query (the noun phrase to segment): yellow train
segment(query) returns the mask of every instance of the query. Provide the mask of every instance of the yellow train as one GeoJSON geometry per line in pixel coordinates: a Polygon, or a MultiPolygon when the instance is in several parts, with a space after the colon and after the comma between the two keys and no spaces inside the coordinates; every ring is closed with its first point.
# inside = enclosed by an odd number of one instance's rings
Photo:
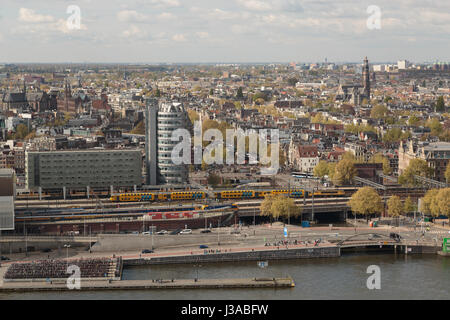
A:
{"type": "MultiPolygon", "coordinates": [[[[160,193],[156,192],[128,193],[115,194],[110,197],[110,201],[115,202],[139,202],[143,201],[150,202],[171,200],[176,201],[205,199],[208,195],[202,191],[178,191],[176,192],[166,192],[160,193]]],[[[274,189],[272,190],[230,190],[218,191],[214,193],[214,199],[252,199],[263,198],[269,195],[285,195],[292,198],[312,197],[313,193],[300,189],[274,189]]],[[[318,190],[314,192],[314,197],[338,197],[345,196],[345,190],[318,190]]]]}
{"type": "Polygon", "coordinates": [[[185,200],[191,200],[206,199],[206,193],[201,191],[183,191],[181,192],[177,192],[155,193],[157,192],[128,193],[114,194],[110,196],[110,201],[115,202],[136,202],[145,201],[149,202],[158,201],[172,200],[176,201],[185,200]]]}

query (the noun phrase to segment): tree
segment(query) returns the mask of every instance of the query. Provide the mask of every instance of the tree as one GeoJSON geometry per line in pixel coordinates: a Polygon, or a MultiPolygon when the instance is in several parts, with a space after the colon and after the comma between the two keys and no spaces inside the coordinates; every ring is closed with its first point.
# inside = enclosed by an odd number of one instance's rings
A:
{"type": "Polygon", "coordinates": [[[443,188],[445,189],[440,189],[437,195],[437,202],[439,210],[439,214],[446,215],[450,217],[450,188],[443,188]]]}
{"type": "Polygon", "coordinates": [[[436,204],[435,202],[436,196],[440,190],[436,189],[430,189],[425,195],[422,199],[420,210],[424,213],[431,214],[437,210],[436,204]]]}
{"type": "Polygon", "coordinates": [[[374,119],[383,119],[387,116],[388,110],[389,109],[385,106],[381,105],[376,105],[372,108],[370,117],[374,119]]]}
{"type": "Polygon", "coordinates": [[[356,162],[356,158],[355,156],[352,152],[348,151],[346,151],[342,156],[342,160],[347,159],[345,160],[350,160],[354,162],[356,162]]]}
{"type": "Polygon", "coordinates": [[[438,119],[434,118],[428,120],[425,125],[426,127],[430,128],[431,131],[431,135],[435,136],[439,136],[442,132],[443,130],[442,125],[438,119]]]}
{"type": "Polygon", "coordinates": [[[311,123],[323,123],[325,122],[325,118],[323,117],[322,113],[318,112],[320,113],[318,113],[314,116],[311,119],[311,123]]]}
{"type": "Polygon", "coordinates": [[[399,197],[395,195],[392,195],[387,202],[388,210],[388,214],[393,217],[397,217],[403,214],[404,212],[404,207],[399,197]]]}
{"type": "Polygon", "coordinates": [[[333,179],[335,172],[336,164],[335,162],[331,162],[329,163],[328,164],[328,175],[329,179],[333,180],[333,179]]]}
{"type": "Polygon", "coordinates": [[[413,115],[409,117],[408,121],[408,125],[411,126],[418,126],[420,123],[420,119],[417,117],[413,115]]]}
{"type": "Polygon", "coordinates": [[[362,214],[366,215],[368,220],[370,214],[381,214],[383,207],[382,200],[376,191],[376,190],[370,187],[363,187],[353,194],[349,202],[348,203],[351,208],[353,213],[362,214]]]}
{"type": "Polygon", "coordinates": [[[447,183],[450,183],[450,160],[447,165],[447,167],[445,173],[445,180],[446,178],[447,183]]]}
{"type": "Polygon", "coordinates": [[[196,121],[198,121],[200,119],[199,115],[195,110],[189,109],[188,112],[188,116],[192,124],[196,121]]]}
{"type": "Polygon", "coordinates": [[[439,96],[436,102],[436,111],[439,112],[444,112],[446,108],[443,96],[439,96]]]}
{"type": "Polygon", "coordinates": [[[316,177],[318,177],[322,178],[326,175],[328,174],[328,165],[326,161],[322,160],[321,160],[315,167],[313,172],[316,177]]]}
{"type": "Polygon", "coordinates": [[[398,142],[401,140],[405,140],[409,138],[411,135],[409,131],[404,132],[399,128],[393,128],[389,130],[388,130],[384,136],[383,137],[383,142],[391,143],[398,142]]]}
{"type": "Polygon", "coordinates": [[[221,180],[220,176],[217,175],[213,173],[211,173],[210,175],[209,173],[208,180],[207,179],[208,183],[208,184],[213,186],[214,187],[218,185],[221,181],[221,180]]]}
{"type": "Polygon", "coordinates": [[[450,188],[445,188],[443,189],[432,189],[428,191],[425,195],[421,204],[421,208],[420,208],[423,213],[431,214],[434,216],[445,215],[450,216],[450,188]]]}
{"type": "Polygon", "coordinates": [[[27,126],[23,124],[19,124],[16,128],[16,132],[14,136],[14,139],[17,140],[21,140],[25,138],[29,133],[28,128],[27,126]]]}
{"type": "Polygon", "coordinates": [[[389,160],[380,153],[376,153],[371,159],[371,162],[374,163],[382,163],[383,165],[383,174],[388,175],[392,174],[392,167],[391,169],[389,160]]]}
{"type": "Polygon", "coordinates": [[[351,184],[353,181],[354,176],[356,175],[356,170],[353,161],[348,159],[342,159],[336,166],[335,171],[333,175],[333,182],[336,184],[351,184]]]}
{"type": "Polygon", "coordinates": [[[145,126],[144,121],[140,121],[130,132],[131,134],[135,134],[144,135],[145,133],[145,126]]]}
{"type": "Polygon", "coordinates": [[[404,205],[404,212],[406,213],[410,213],[414,211],[415,211],[416,207],[412,201],[410,196],[405,200],[404,205]]]}
{"type": "Polygon", "coordinates": [[[290,86],[295,86],[298,81],[298,79],[294,78],[289,78],[287,81],[290,86]]]}
{"type": "Polygon", "coordinates": [[[400,184],[405,185],[416,185],[415,176],[431,177],[432,173],[433,173],[433,169],[429,167],[426,161],[422,159],[412,159],[409,163],[408,167],[406,168],[400,176],[398,180],[400,184]]]}
{"type": "Polygon", "coordinates": [[[243,91],[242,87],[239,87],[237,91],[237,93],[236,98],[238,99],[242,99],[244,98],[243,91]]]}
{"type": "Polygon", "coordinates": [[[265,198],[261,204],[260,211],[261,209],[261,215],[270,216],[275,219],[293,217],[299,215],[301,212],[301,208],[296,205],[294,199],[287,197],[283,195],[276,195],[269,194],[265,198]]]}

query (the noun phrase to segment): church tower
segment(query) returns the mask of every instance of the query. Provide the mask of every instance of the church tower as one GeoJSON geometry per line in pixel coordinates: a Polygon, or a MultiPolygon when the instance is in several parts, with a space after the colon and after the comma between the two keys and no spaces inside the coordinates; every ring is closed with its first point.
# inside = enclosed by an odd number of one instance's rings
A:
{"type": "Polygon", "coordinates": [[[364,96],[368,99],[370,99],[370,74],[369,65],[367,57],[365,57],[364,62],[362,73],[364,90],[364,96]]]}

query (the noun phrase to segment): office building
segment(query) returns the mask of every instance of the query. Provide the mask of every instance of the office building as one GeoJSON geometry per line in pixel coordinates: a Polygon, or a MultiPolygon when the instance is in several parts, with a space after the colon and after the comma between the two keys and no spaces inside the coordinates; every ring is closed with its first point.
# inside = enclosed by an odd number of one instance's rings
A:
{"type": "Polygon", "coordinates": [[[175,130],[184,128],[188,129],[190,125],[190,121],[187,113],[181,103],[175,102],[159,102],[156,100],[148,100],[146,114],[146,161],[147,175],[146,180],[148,185],[163,184],[183,184],[188,182],[188,168],[186,164],[174,165],[171,155],[173,148],[180,142],[171,140],[172,134],[175,130]]]}
{"type": "Polygon", "coordinates": [[[25,161],[25,170],[26,188],[31,190],[44,189],[79,189],[121,187],[133,187],[142,185],[142,155],[140,150],[101,150],[65,151],[58,151],[38,152],[32,151],[26,152],[25,161]]]}
{"type": "Polygon", "coordinates": [[[14,170],[10,169],[0,169],[0,231],[5,230],[14,230],[14,208],[15,186],[15,175],[14,170]]]}

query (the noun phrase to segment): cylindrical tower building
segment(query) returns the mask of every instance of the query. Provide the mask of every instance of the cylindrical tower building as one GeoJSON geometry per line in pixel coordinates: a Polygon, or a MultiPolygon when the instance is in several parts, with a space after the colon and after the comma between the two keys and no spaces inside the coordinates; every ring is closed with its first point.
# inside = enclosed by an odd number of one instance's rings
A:
{"type": "Polygon", "coordinates": [[[173,148],[180,142],[176,141],[171,141],[172,133],[176,130],[182,128],[188,129],[189,123],[188,115],[181,103],[175,102],[172,103],[162,102],[159,107],[157,122],[158,147],[157,154],[158,169],[159,173],[158,178],[160,184],[183,184],[188,182],[188,166],[184,164],[179,165],[175,165],[172,160],[171,155],[173,148]]]}

